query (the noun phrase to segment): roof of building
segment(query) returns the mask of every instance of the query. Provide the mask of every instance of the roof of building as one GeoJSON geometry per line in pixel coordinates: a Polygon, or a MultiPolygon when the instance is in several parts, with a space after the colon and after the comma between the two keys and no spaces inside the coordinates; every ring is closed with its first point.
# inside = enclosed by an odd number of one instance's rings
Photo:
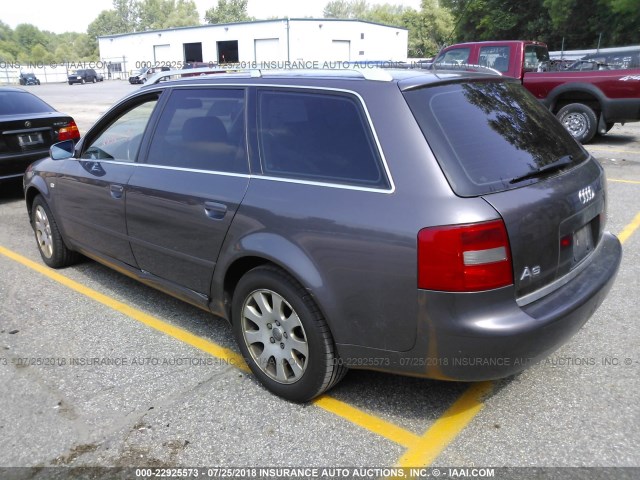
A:
{"type": "Polygon", "coordinates": [[[245,25],[271,23],[288,22],[306,22],[310,21],[319,22],[354,22],[368,24],[401,30],[408,30],[407,28],[363,20],[353,19],[318,18],[277,18],[279,19],[259,20],[218,24],[210,24],[181,27],[176,27],[167,29],[155,30],[148,30],[137,32],[114,34],[100,36],[97,38],[112,38],[153,33],[160,33],[184,30],[209,28],[226,27],[237,25],[245,25]]]}

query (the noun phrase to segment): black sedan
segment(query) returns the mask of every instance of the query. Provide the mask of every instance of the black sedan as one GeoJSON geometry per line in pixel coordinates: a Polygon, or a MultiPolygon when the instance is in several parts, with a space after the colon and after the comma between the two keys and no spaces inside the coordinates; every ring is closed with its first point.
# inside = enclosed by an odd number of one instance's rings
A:
{"type": "Polygon", "coordinates": [[[54,143],[64,140],[77,140],[80,136],[78,128],[72,117],[59,112],[38,97],[22,89],[13,87],[0,87],[0,181],[16,177],[21,177],[29,164],[38,159],[48,156],[50,146],[54,143]]]}

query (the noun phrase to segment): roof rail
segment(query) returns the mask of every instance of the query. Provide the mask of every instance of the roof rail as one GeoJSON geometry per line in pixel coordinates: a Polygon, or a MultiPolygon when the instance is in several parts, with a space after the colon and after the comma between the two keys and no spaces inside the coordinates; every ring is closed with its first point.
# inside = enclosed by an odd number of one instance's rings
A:
{"type": "Polygon", "coordinates": [[[377,67],[371,67],[361,68],[354,66],[349,68],[327,69],[272,69],[255,69],[234,67],[228,68],[217,66],[210,67],[201,67],[189,69],[171,70],[158,72],[154,74],[146,81],[146,85],[152,85],[164,81],[177,79],[181,79],[185,77],[199,76],[226,73],[244,73],[249,75],[253,78],[260,78],[269,73],[295,72],[302,73],[306,72],[308,73],[315,72],[319,73],[334,72],[336,76],[348,74],[356,74],[367,80],[380,81],[388,82],[393,80],[392,76],[387,70],[377,67]]]}
{"type": "Polygon", "coordinates": [[[356,66],[352,70],[360,73],[366,80],[383,81],[392,81],[393,79],[392,75],[386,70],[382,68],[377,67],[369,68],[371,67],[364,68],[360,68],[356,66]]]}

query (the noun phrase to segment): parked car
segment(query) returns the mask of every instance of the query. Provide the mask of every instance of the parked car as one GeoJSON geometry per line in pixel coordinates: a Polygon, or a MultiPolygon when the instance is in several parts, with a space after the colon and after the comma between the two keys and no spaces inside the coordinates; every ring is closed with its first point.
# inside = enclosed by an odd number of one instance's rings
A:
{"type": "Polygon", "coordinates": [[[129,77],[129,83],[134,84],[141,84],[145,83],[150,77],[156,73],[163,71],[168,71],[171,69],[168,67],[156,67],[152,68],[142,68],[138,71],[129,77]]]}
{"type": "Polygon", "coordinates": [[[98,74],[94,69],[90,68],[88,69],[79,69],[74,71],[68,75],[68,81],[69,85],[73,85],[75,83],[85,84],[86,83],[96,83],[98,80],[98,74]]]}
{"type": "Polygon", "coordinates": [[[20,73],[19,80],[19,84],[24,86],[33,85],[40,85],[40,80],[36,77],[34,73],[20,73]]]}
{"type": "Polygon", "coordinates": [[[0,87],[0,181],[21,177],[29,164],[36,160],[48,156],[50,145],[63,140],[77,140],[80,136],[78,129],[72,117],[59,112],[36,96],[22,89],[13,87],[0,87]]]}
{"type": "Polygon", "coordinates": [[[444,48],[438,55],[434,63],[434,68],[448,68],[451,63],[483,65],[494,69],[506,76],[516,78],[541,102],[553,112],[575,139],[582,143],[589,143],[596,134],[605,135],[615,124],[640,121],[640,68],[622,70],[605,68],[594,68],[590,65],[586,72],[581,68],[554,72],[546,44],[539,42],[519,41],[495,41],[473,42],[458,44],[444,48]]]}
{"type": "Polygon", "coordinates": [[[349,368],[363,368],[445,380],[487,380],[511,375],[545,357],[579,330],[604,299],[615,278],[621,259],[621,243],[605,229],[606,183],[602,166],[563,129],[555,117],[515,81],[484,73],[366,70],[361,71],[263,72],[220,74],[148,84],[119,102],[97,122],[75,148],[71,141],[53,145],[50,158],[34,163],[25,175],[25,200],[43,261],[54,269],[72,264],[80,253],[230,321],[240,350],[256,377],[271,391],[292,401],[306,401],[334,386],[349,368]]]}

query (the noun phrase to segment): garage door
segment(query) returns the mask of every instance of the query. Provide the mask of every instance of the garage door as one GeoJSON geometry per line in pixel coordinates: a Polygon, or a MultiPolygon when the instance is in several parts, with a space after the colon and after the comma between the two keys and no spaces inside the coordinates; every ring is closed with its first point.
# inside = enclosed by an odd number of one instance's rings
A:
{"type": "Polygon", "coordinates": [[[154,60],[157,65],[159,61],[160,62],[170,62],[171,60],[170,47],[169,43],[164,45],[154,45],[154,60]]]}
{"type": "Polygon", "coordinates": [[[281,59],[279,53],[280,52],[279,45],[279,38],[270,38],[268,39],[255,39],[254,42],[255,62],[264,62],[280,60],[281,59]]]}
{"type": "Polygon", "coordinates": [[[331,56],[330,60],[341,61],[350,61],[350,40],[333,40],[332,43],[331,56]]]}

